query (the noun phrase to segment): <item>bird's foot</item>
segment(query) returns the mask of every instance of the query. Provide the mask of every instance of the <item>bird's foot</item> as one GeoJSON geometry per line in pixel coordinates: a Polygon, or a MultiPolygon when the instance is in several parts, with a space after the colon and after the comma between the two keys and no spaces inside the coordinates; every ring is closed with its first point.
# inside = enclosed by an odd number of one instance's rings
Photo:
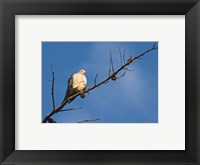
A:
{"type": "Polygon", "coordinates": [[[83,93],[81,93],[81,98],[85,98],[85,94],[83,93]]]}

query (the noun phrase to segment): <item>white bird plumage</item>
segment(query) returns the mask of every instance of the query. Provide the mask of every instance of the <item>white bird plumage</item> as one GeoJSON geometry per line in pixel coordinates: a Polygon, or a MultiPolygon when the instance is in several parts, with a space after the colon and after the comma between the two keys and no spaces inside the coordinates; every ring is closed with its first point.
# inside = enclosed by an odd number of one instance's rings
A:
{"type": "MultiPolygon", "coordinates": [[[[69,80],[68,81],[68,86],[65,97],[63,101],[63,102],[69,98],[71,96],[79,92],[82,92],[86,87],[87,83],[87,79],[85,75],[85,70],[81,69],[81,70],[74,74],[70,76],[69,80]]],[[[69,102],[73,101],[73,99],[69,101],[69,102]]]]}

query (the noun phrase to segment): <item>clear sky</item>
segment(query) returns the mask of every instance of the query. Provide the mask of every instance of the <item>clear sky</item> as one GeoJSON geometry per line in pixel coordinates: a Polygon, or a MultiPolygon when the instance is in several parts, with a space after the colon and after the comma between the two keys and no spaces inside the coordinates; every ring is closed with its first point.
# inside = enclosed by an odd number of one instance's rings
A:
{"type": "MultiPolygon", "coordinates": [[[[127,72],[125,76],[116,81],[112,81],[97,88],[92,91],[83,99],[79,97],[69,104],[65,106],[65,109],[72,108],[83,107],[79,110],[58,113],[51,117],[60,123],[73,123],[82,120],[101,118],[102,119],[91,123],[158,123],[158,50],[155,50],[145,55],[142,59],[137,60],[130,65],[128,68],[135,71],[127,72]]],[[[110,52],[111,50],[115,68],[120,68],[120,62],[119,49],[126,51],[126,59],[131,56],[134,57],[152,47],[154,42],[42,42],[42,118],[52,110],[51,85],[52,85],[50,81],[52,79],[51,68],[51,64],[53,65],[55,76],[55,83],[54,90],[56,107],[59,106],[63,99],[67,88],[67,82],[70,76],[83,68],[86,72],[86,76],[88,81],[87,88],[93,86],[96,74],[98,73],[97,83],[108,77],[110,52]]],[[[122,73],[117,76],[119,76],[124,73],[122,73]]]]}

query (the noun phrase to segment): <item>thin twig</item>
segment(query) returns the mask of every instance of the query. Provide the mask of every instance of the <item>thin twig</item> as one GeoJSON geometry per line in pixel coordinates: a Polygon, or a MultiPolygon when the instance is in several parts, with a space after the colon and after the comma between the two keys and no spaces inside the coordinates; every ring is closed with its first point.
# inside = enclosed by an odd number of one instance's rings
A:
{"type": "Polygon", "coordinates": [[[135,70],[131,70],[127,68],[122,69],[125,70],[123,74],[120,76],[116,78],[119,79],[125,76],[127,74],[125,73],[129,71],[133,71],[135,70]]]}
{"type": "Polygon", "coordinates": [[[44,117],[43,122],[44,123],[46,123],[49,118],[56,113],[61,110],[62,110],[62,109],[71,99],[75,99],[78,95],[79,96],[84,93],[88,93],[89,91],[93,90],[98,87],[106,83],[114,77],[121,71],[134,61],[138,59],[148,53],[154,50],[158,49],[158,47],[153,47],[144,52],[140,54],[139,55],[132,58],[128,61],[121,67],[117,70],[111,75],[102,81],[97,84],[92,86],[92,87],[86,89],[73,95],[69,97],[64,101],[63,101],[61,105],[55,109],[55,112],[54,110],[52,111],[44,117]]]}
{"type": "Polygon", "coordinates": [[[122,53],[120,49],[119,50],[120,55],[120,59],[121,67],[123,65],[122,58],[122,53]]]}
{"type": "Polygon", "coordinates": [[[109,78],[111,74],[111,64],[112,66],[111,61],[111,54],[110,56],[110,60],[109,63],[110,61],[109,70],[109,78]]]}
{"type": "Polygon", "coordinates": [[[96,119],[84,120],[82,120],[75,123],[80,123],[91,122],[101,120],[98,118],[96,119]]]}
{"type": "Polygon", "coordinates": [[[55,79],[54,74],[53,65],[51,64],[52,78],[52,84],[51,93],[52,97],[53,109],[53,110],[57,109],[55,107],[54,92],[54,83],[55,79]]]}
{"type": "Polygon", "coordinates": [[[83,108],[81,107],[77,107],[79,108],[74,108],[64,109],[57,112],[63,112],[68,111],[79,110],[83,108]]]}
{"type": "Polygon", "coordinates": [[[125,48],[123,51],[123,60],[124,66],[126,62],[125,61],[125,48]]]}
{"type": "Polygon", "coordinates": [[[97,73],[94,80],[94,84],[96,85],[96,81],[98,76],[98,73],[97,73]]]}
{"type": "Polygon", "coordinates": [[[155,48],[157,44],[157,43],[156,41],[153,45],[153,48],[155,48]]]}
{"type": "Polygon", "coordinates": [[[121,76],[116,79],[119,79],[125,76],[126,74],[126,70],[121,76]]]}
{"type": "Polygon", "coordinates": [[[114,72],[114,64],[113,63],[111,51],[110,52],[110,57],[112,69],[113,74],[114,72]]]}
{"type": "Polygon", "coordinates": [[[124,68],[125,71],[136,71],[134,69],[124,68]]]}

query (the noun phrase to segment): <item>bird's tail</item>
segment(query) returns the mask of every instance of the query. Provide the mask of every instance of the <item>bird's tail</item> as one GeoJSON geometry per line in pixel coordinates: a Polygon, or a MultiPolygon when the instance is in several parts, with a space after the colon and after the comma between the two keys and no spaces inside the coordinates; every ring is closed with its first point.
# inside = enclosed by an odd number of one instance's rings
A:
{"type": "Polygon", "coordinates": [[[68,99],[69,97],[73,95],[73,92],[71,95],[70,92],[67,91],[65,96],[61,104],[63,104],[67,99],[68,101],[67,102],[68,104],[72,102],[75,98],[73,98],[69,100],[68,99]]]}
{"type": "Polygon", "coordinates": [[[69,97],[69,92],[66,92],[65,96],[61,104],[63,104],[69,97]]]}

